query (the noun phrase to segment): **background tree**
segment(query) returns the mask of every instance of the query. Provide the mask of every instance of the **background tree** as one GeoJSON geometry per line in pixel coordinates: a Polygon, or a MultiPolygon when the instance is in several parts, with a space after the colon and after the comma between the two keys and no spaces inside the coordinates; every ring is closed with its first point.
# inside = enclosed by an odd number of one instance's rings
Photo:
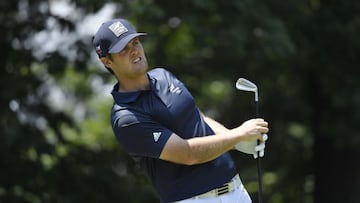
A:
{"type": "MultiPolygon", "coordinates": [[[[284,2],[275,0],[265,1],[243,1],[187,0],[178,2],[149,0],[115,1],[35,1],[18,0],[0,3],[1,13],[0,20],[3,69],[0,78],[1,89],[0,96],[0,152],[2,156],[0,163],[0,202],[134,202],[158,202],[157,197],[146,179],[117,143],[109,125],[109,115],[112,99],[109,93],[115,80],[98,63],[91,44],[92,36],[101,22],[111,18],[124,16],[132,21],[138,29],[149,33],[143,40],[150,66],[164,66],[174,73],[188,86],[202,110],[231,128],[252,117],[254,110],[251,94],[236,91],[233,84],[239,76],[253,80],[260,88],[260,110],[263,117],[270,121],[270,139],[267,144],[266,155],[262,162],[265,202],[358,202],[357,191],[360,186],[360,164],[357,160],[360,143],[359,129],[360,101],[359,58],[360,40],[357,36],[360,28],[359,13],[360,4],[355,1],[339,2],[333,1],[321,2],[317,0],[284,2]]],[[[244,182],[255,202],[257,189],[256,164],[252,157],[232,152],[244,182]]]]}

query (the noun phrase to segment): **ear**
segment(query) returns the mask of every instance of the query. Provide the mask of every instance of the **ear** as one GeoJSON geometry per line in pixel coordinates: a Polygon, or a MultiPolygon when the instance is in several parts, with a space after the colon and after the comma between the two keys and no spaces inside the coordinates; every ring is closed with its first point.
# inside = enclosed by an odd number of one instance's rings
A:
{"type": "Polygon", "coordinates": [[[108,68],[111,68],[112,63],[110,59],[107,57],[101,57],[100,59],[104,66],[108,68]]]}

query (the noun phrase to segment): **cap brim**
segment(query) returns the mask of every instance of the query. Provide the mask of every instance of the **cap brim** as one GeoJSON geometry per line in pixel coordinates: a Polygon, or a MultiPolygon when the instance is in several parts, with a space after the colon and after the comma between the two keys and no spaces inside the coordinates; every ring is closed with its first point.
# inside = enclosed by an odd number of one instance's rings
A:
{"type": "Polygon", "coordinates": [[[133,38],[144,35],[147,35],[147,33],[133,33],[135,34],[131,34],[125,37],[118,42],[110,49],[109,49],[108,53],[117,53],[123,50],[126,46],[133,38]]]}

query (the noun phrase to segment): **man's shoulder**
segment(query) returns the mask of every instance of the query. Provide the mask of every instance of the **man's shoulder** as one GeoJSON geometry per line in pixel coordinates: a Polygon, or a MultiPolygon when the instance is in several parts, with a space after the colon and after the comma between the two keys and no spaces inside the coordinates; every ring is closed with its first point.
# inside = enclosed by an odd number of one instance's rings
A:
{"type": "Polygon", "coordinates": [[[149,74],[150,75],[155,77],[158,76],[158,77],[161,76],[169,74],[169,71],[163,67],[155,67],[148,72],[149,74]]]}
{"type": "Polygon", "coordinates": [[[154,78],[161,81],[170,81],[177,80],[176,76],[171,72],[163,67],[156,67],[154,68],[148,72],[150,78],[154,78]]]}
{"type": "Polygon", "coordinates": [[[164,67],[155,67],[148,72],[149,74],[150,75],[156,77],[162,77],[160,76],[167,77],[174,77],[173,73],[164,67]]]}

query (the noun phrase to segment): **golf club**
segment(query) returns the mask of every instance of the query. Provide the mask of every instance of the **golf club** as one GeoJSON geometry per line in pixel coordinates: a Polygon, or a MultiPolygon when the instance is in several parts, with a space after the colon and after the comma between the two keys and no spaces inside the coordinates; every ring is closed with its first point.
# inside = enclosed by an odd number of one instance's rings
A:
{"type": "MultiPolygon", "coordinates": [[[[236,83],[236,87],[238,90],[254,92],[255,100],[255,115],[257,119],[259,116],[258,96],[258,89],[256,85],[252,82],[248,80],[243,78],[239,78],[236,83]]],[[[260,156],[260,152],[258,151],[257,161],[257,165],[258,181],[258,197],[259,203],[262,203],[262,186],[261,167],[260,156]]],[[[259,144],[261,140],[257,140],[257,144],[259,144]]]]}

